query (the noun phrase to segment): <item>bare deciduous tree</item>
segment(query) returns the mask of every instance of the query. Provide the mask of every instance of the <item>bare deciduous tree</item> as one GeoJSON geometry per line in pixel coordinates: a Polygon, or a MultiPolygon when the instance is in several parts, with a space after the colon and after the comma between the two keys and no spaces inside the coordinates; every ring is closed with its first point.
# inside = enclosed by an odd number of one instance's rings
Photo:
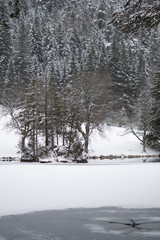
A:
{"type": "Polygon", "coordinates": [[[148,84],[146,84],[140,92],[140,93],[133,107],[134,117],[132,122],[130,126],[132,132],[138,139],[142,144],[143,146],[143,152],[146,152],[147,140],[147,135],[151,127],[151,124],[153,119],[151,113],[152,105],[151,86],[148,84]]]}
{"type": "Polygon", "coordinates": [[[71,89],[71,93],[72,103],[75,110],[76,124],[75,128],[76,127],[79,132],[82,136],[84,140],[84,144],[85,152],[88,153],[89,138],[91,133],[92,133],[93,129],[99,128],[100,124],[102,124],[104,120],[106,120],[107,111],[109,106],[109,77],[103,73],[103,74],[99,72],[94,73],[86,72],[81,75],[76,77],[75,78],[72,82],[71,89]]]}

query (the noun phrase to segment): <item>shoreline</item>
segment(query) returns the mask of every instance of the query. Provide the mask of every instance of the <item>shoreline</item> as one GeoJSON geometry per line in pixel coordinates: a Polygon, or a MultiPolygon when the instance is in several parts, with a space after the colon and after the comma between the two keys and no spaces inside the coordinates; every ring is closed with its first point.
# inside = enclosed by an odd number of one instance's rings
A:
{"type": "Polygon", "coordinates": [[[88,159],[102,159],[100,160],[107,159],[111,159],[109,160],[116,159],[125,159],[140,158],[160,158],[160,154],[150,154],[152,155],[148,154],[144,155],[145,154],[139,155],[122,155],[124,154],[120,155],[115,155],[109,154],[111,155],[107,155],[93,156],[88,156],[88,159]]]}

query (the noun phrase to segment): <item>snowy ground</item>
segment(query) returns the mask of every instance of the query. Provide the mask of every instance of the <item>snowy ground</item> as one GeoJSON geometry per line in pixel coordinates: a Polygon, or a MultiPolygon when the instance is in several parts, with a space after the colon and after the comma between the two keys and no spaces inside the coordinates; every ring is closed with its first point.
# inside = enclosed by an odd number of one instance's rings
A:
{"type": "Polygon", "coordinates": [[[112,154],[113,155],[135,155],[156,154],[156,152],[151,149],[147,148],[146,154],[142,152],[142,146],[137,138],[125,128],[121,127],[117,127],[105,126],[101,135],[100,135],[98,131],[94,131],[92,135],[90,146],[90,154],[93,155],[98,155],[96,156],[104,155],[104,156],[112,154]]]}
{"type": "MultiPolygon", "coordinates": [[[[95,161],[90,164],[79,165],[73,164],[68,165],[52,164],[48,165],[44,164],[27,164],[0,162],[0,216],[10,214],[14,214],[40,210],[57,209],[87,207],[120,206],[125,207],[141,208],[160,207],[160,190],[159,186],[160,180],[160,163],[136,163],[132,159],[132,164],[96,165],[95,161]]],[[[126,129],[114,127],[104,128],[103,136],[98,135],[96,131],[94,132],[90,146],[90,155],[97,155],[120,154],[129,155],[142,154],[142,147],[136,138],[131,134],[124,135],[126,129]]],[[[0,157],[17,156],[17,150],[16,146],[20,138],[13,132],[8,132],[3,128],[8,118],[3,117],[0,121],[0,157]]],[[[146,154],[154,154],[156,153],[148,149],[146,154]]]]}

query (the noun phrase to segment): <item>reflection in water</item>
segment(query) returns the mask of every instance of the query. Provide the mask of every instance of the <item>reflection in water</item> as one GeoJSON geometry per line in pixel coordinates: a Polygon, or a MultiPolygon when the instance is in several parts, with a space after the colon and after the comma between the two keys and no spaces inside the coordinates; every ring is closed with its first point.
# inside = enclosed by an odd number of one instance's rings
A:
{"type": "Polygon", "coordinates": [[[129,218],[126,219],[129,221],[119,221],[122,219],[118,219],[116,222],[115,219],[114,219],[104,217],[100,217],[96,218],[93,218],[88,221],[91,221],[92,223],[85,224],[82,226],[90,231],[90,232],[111,235],[119,235],[124,236],[127,234],[134,236],[154,237],[160,236],[160,231],[158,230],[160,225],[160,217],[149,217],[145,218],[145,216],[142,221],[138,220],[134,220],[129,218]]]}

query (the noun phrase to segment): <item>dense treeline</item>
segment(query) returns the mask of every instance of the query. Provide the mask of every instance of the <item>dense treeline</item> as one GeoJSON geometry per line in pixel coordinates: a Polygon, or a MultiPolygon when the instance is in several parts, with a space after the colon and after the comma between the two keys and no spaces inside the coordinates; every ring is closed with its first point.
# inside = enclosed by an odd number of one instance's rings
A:
{"type": "Polygon", "coordinates": [[[121,31],[110,23],[112,14],[124,1],[89,0],[43,1],[38,0],[18,1],[17,5],[20,10],[16,16],[10,17],[11,13],[15,14],[17,7],[13,6],[9,0],[3,0],[1,4],[0,27],[0,85],[1,89],[0,96],[1,103],[5,104],[13,119],[12,125],[22,134],[22,141],[20,145],[22,152],[26,152],[26,145],[30,147],[35,159],[37,159],[40,152],[38,140],[39,136],[44,136],[45,148],[53,150],[58,141],[66,145],[70,154],[73,143],[84,143],[83,147],[87,153],[90,132],[104,122],[116,123],[120,125],[130,123],[132,131],[138,136],[133,129],[134,122],[143,133],[142,141],[144,148],[148,142],[159,149],[159,127],[157,128],[159,121],[159,96],[156,91],[159,86],[159,69],[160,52],[156,50],[160,48],[160,36],[159,29],[147,29],[141,25],[136,34],[132,35],[121,31]],[[144,116],[150,116],[144,121],[144,116]]]}

